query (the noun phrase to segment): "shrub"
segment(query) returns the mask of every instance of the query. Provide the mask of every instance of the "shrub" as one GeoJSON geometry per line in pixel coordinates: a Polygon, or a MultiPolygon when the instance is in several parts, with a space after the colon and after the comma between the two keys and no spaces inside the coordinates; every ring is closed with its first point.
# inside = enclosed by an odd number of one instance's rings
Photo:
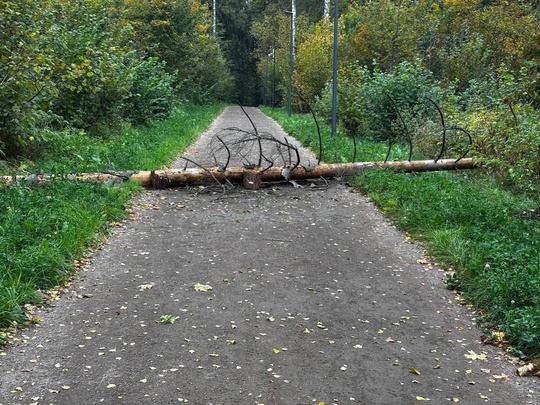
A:
{"type": "MultiPolygon", "coordinates": [[[[402,62],[390,73],[383,72],[377,67],[372,71],[365,67],[353,66],[343,71],[339,83],[339,102],[340,124],[350,133],[355,133],[380,140],[392,140],[403,125],[400,118],[412,120],[427,115],[432,108],[425,105],[425,96],[437,90],[432,80],[431,73],[417,63],[402,62]]],[[[329,95],[324,95],[317,107],[319,112],[325,112],[329,110],[329,95]]]]}
{"type": "Polygon", "coordinates": [[[11,155],[19,153],[24,146],[34,141],[38,135],[40,127],[47,124],[50,118],[47,112],[49,97],[54,94],[54,86],[51,80],[51,70],[55,63],[51,48],[47,42],[51,19],[46,7],[40,7],[37,1],[12,2],[0,0],[0,62],[0,155],[11,155]]]}
{"type": "Polygon", "coordinates": [[[505,70],[482,81],[472,81],[468,89],[460,95],[458,101],[466,110],[456,114],[462,125],[467,127],[474,136],[474,151],[486,166],[516,187],[523,191],[535,193],[539,193],[540,177],[540,112],[527,103],[528,98],[523,96],[527,82],[526,78],[528,74],[527,69],[523,69],[520,75],[516,78],[505,70]]]}
{"type": "Polygon", "coordinates": [[[128,44],[131,34],[131,27],[122,21],[112,5],[112,0],[99,0],[94,2],[85,1],[74,4],[68,3],[59,5],[57,33],[51,40],[59,61],[55,69],[53,78],[58,90],[58,94],[52,105],[52,111],[63,118],[74,127],[87,130],[91,128],[96,133],[101,129],[119,126],[122,120],[124,101],[128,94],[131,86],[131,74],[130,69],[135,52],[129,50],[128,44]]]}
{"type": "Polygon", "coordinates": [[[156,58],[149,58],[145,60],[138,60],[132,68],[132,83],[129,97],[125,100],[125,110],[124,117],[134,124],[143,124],[154,118],[165,118],[169,115],[173,108],[175,103],[176,97],[173,86],[175,79],[175,75],[170,74],[165,71],[165,62],[160,61],[156,58]]]}

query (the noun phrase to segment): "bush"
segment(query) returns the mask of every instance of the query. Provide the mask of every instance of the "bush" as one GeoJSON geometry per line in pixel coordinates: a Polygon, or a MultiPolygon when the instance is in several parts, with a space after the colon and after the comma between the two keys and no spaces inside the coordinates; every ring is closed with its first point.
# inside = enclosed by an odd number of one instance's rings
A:
{"type": "Polygon", "coordinates": [[[14,2],[0,0],[0,59],[0,155],[13,155],[19,153],[25,145],[34,141],[38,136],[40,127],[47,124],[51,118],[47,112],[49,99],[54,93],[54,87],[50,74],[54,64],[54,58],[47,42],[47,34],[50,29],[49,23],[51,19],[45,7],[43,8],[35,1],[14,2]]]}
{"type": "Polygon", "coordinates": [[[534,193],[540,193],[540,112],[527,103],[528,98],[523,96],[527,80],[528,73],[525,68],[517,78],[504,70],[482,81],[472,81],[468,89],[460,95],[458,101],[465,110],[457,113],[456,118],[460,120],[461,125],[467,127],[474,136],[474,151],[484,165],[507,180],[507,182],[523,191],[534,193]]]}
{"type": "MultiPolygon", "coordinates": [[[[432,80],[431,73],[420,65],[402,61],[391,74],[383,72],[376,66],[372,72],[366,67],[360,67],[354,66],[344,72],[340,79],[339,86],[339,100],[340,124],[350,133],[357,133],[363,136],[381,140],[389,140],[395,138],[395,134],[404,126],[400,118],[417,119],[428,114],[432,108],[426,106],[424,97],[437,90],[432,80]]],[[[328,111],[329,96],[323,97],[317,108],[321,111],[328,111]]]]}
{"type": "Polygon", "coordinates": [[[172,110],[175,104],[176,97],[173,86],[175,79],[175,75],[169,74],[165,71],[165,62],[160,61],[156,58],[149,58],[145,60],[138,60],[132,68],[132,83],[129,97],[125,100],[125,110],[124,117],[129,121],[135,124],[143,124],[154,118],[166,118],[172,110]]]}
{"type": "Polygon", "coordinates": [[[121,124],[124,100],[128,96],[131,85],[131,75],[130,68],[135,55],[128,45],[132,31],[129,25],[125,24],[112,6],[113,0],[99,0],[94,2],[84,1],[76,4],[68,3],[60,5],[56,37],[50,38],[58,59],[53,78],[59,91],[52,105],[52,111],[76,128],[98,132],[105,128],[117,127],[121,124]]]}

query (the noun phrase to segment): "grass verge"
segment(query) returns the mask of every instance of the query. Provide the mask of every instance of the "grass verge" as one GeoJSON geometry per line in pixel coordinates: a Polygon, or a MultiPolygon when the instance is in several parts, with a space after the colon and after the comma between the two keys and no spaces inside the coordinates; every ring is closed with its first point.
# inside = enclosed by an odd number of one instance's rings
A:
{"type": "MultiPolygon", "coordinates": [[[[481,170],[471,171],[412,174],[397,174],[389,170],[374,169],[365,171],[353,179],[353,183],[379,207],[400,228],[421,242],[433,259],[448,269],[447,287],[461,292],[466,301],[479,311],[479,323],[496,343],[509,344],[514,353],[538,360],[540,355],[540,227],[539,202],[525,196],[511,193],[481,170]]],[[[278,121],[285,130],[316,151],[318,146],[311,117],[294,115],[290,117],[282,110],[264,110],[278,121]]],[[[329,130],[325,127],[323,160],[328,163],[350,160],[352,142],[341,134],[330,140],[329,130]]],[[[357,161],[377,160],[384,159],[386,146],[362,141],[358,147],[357,161]]]]}
{"type": "MultiPolygon", "coordinates": [[[[26,317],[22,307],[28,303],[37,303],[41,300],[39,292],[64,283],[76,270],[76,259],[101,238],[111,222],[126,219],[126,210],[130,197],[140,188],[130,183],[116,186],[56,180],[44,187],[28,187],[23,184],[0,188],[0,327],[23,323],[26,317]]],[[[24,164],[27,171],[39,171],[51,173],[158,168],[168,165],[183,150],[207,127],[222,109],[222,104],[176,111],[170,119],[154,123],[150,126],[128,129],[122,133],[111,137],[107,142],[89,138],[85,135],[80,139],[65,139],[64,145],[59,140],[48,145],[38,159],[24,164]]],[[[10,167],[20,166],[22,162],[10,163],[10,167]]],[[[0,344],[5,336],[0,333],[0,344]]]]}

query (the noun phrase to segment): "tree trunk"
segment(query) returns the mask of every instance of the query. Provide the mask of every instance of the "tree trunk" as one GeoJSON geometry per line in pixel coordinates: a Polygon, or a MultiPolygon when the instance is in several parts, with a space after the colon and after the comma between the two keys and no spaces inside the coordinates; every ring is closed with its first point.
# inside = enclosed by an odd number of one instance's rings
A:
{"type": "MultiPolygon", "coordinates": [[[[89,181],[105,183],[120,183],[129,179],[145,187],[163,188],[183,186],[195,183],[221,183],[227,181],[234,183],[243,183],[246,187],[256,189],[260,187],[262,182],[309,179],[324,177],[344,177],[353,175],[369,168],[389,168],[397,171],[414,172],[466,169],[471,169],[478,166],[471,157],[459,160],[451,159],[411,161],[367,162],[328,164],[320,164],[312,170],[307,170],[302,167],[298,167],[291,171],[288,167],[272,167],[268,169],[237,167],[232,167],[222,171],[216,168],[203,169],[199,168],[188,168],[184,170],[175,170],[137,171],[98,173],[89,173],[78,175],[70,175],[63,178],[69,180],[89,181]]],[[[48,175],[31,175],[27,176],[0,176],[0,185],[7,185],[23,181],[28,185],[39,185],[47,183],[54,178],[59,179],[63,177],[48,175]]]]}

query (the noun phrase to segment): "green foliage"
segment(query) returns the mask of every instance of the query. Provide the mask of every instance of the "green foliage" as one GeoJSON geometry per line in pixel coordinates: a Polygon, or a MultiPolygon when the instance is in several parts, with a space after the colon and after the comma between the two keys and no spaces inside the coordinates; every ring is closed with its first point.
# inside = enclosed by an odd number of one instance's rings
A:
{"type": "Polygon", "coordinates": [[[170,74],[176,74],[178,90],[183,99],[202,104],[219,100],[226,100],[233,90],[233,80],[216,38],[208,32],[211,25],[209,12],[207,7],[197,0],[154,0],[142,2],[131,0],[125,0],[127,7],[126,18],[134,28],[136,35],[133,39],[137,50],[146,56],[156,57],[166,62],[165,67],[170,74]]]}
{"type": "MultiPolygon", "coordinates": [[[[331,136],[330,128],[325,125],[321,125],[322,151],[322,160],[326,163],[343,163],[355,161],[380,161],[384,159],[387,150],[387,146],[379,142],[363,138],[354,139],[339,130],[335,136],[331,136]],[[356,155],[355,152],[355,140],[356,142],[356,155]]],[[[303,145],[311,149],[318,158],[321,149],[315,123],[311,115],[306,115],[294,114],[289,117],[287,111],[283,109],[262,108],[264,112],[279,122],[286,132],[302,142],[303,145]]],[[[405,159],[407,155],[407,149],[396,144],[394,152],[396,157],[405,159]]]]}
{"type": "MultiPolygon", "coordinates": [[[[408,117],[417,121],[428,115],[429,109],[426,105],[425,97],[437,90],[429,71],[417,64],[402,62],[390,73],[381,72],[377,67],[372,71],[366,67],[352,66],[344,72],[339,81],[339,101],[340,123],[348,132],[381,140],[388,140],[396,138],[396,134],[403,125],[401,119],[408,117]]],[[[327,111],[331,108],[329,104],[331,97],[327,93],[316,107],[328,118],[327,111]]]]}
{"type": "Polygon", "coordinates": [[[178,108],[173,111],[168,119],[159,121],[153,121],[144,126],[134,127],[127,127],[111,136],[106,142],[91,136],[81,131],[73,131],[55,132],[43,145],[39,155],[31,162],[13,162],[12,166],[19,166],[19,171],[66,174],[70,173],[95,172],[106,170],[137,170],[146,169],[151,170],[166,166],[195,139],[197,135],[207,128],[218,113],[223,107],[222,103],[203,106],[178,108]]]}
{"type": "Polygon", "coordinates": [[[298,47],[298,56],[296,60],[296,73],[297,77],[296,81],[298,89],[306,100],[312,104],[318,98],[325,87],[330,81],[332,77],[332,51],[333,41],[332,26],[329,21],[321,21],[316,26],[314,32],[307,35],[305,39],[298,47]]]}
{"type": "Polygon", "coordinates": [[[47,113],[49,99],[54,93],[54,87],[51,78],[51,72],[55,63],[55,58],[47,42],[49,34],[53,28],[50,24],[51,17],[46,8],[37,1],[14,1],[0,0],[0,153],[12,154],[18,152],[26,145],[33,142],[39,135],[39,127],[48,123],[51,118],[47,113]]]}
{"type": "Polygon", "coordinates": [[[176,96],[173,86],[175,75],[170,74],[165,71],[165,62],[160,61],[156,58],[151,58],[144,60],[139,60],[132,66],[132,81],[130,93],[125,102],[125,110],[124,117],[134,124],[144,124],[153,119],[162,119],[167,117],[171,113],[176,101],[176,96]]]}
{"type": "Polygon", "coordinates": [[[2,246],[0,257],[0,326],[6,326],[13,321],[20,322],[24,319],[20,306],[29,302],[36,302],[37,298],[36,290],[50,288],[66,280],[74,270],[72,262],[89,244],[97,241],[98,233],[107,222],[120,220],[125,217],[125,203],[130,191],[130,187],[109,187],[95,184],[66,182],[58,181],[45,187],[29,188],[24,186],[0,187],[0,239],[2,246]]]}
{"type": "Polygon", "coordinates": [[[173,108],[178,98],[203,103],[226,98],[232,93],[233,82],[217,38],[208,34],[209,20],[208,9],[197,0],[180,0],[137,2],[129,0],[25,1],[0,0],[0,134],[0,154],[8,156],[23,155],[33,159],[52,140],[61,138],[68,134],[80,134],[80,130],[101,137],[121,128],[126,121],[137,124],[166,116],[173,108]]]}
{"type": "Polygon", "coordinates": [[[395,65],[405,60],[414,60],[418,55],[417,44],[423,29],[419,27],[423,24],[423,20],[418,20],[416,15],[418,8],[415,4],[401,1],[383,0],[376,0],[351,6],[340,18],[341,33],[340,56],[345,65],[352,63],[369,66],[376,59],[383,71],[391,72],[395,65]]]}
{"type": "Polygon", "coordinates": [[[527,103],[529,99],[524,90],[527,82],[528,72],[524,67],[518,80],[508,72],[503,70],[496,76],[488,77],[481,81],[472,81],[468,89],[459,96],[457,101],[466,111],[458,111],[454,114],[461,125],[467,127],[474,136],[474,151],[485,166],[503,178],[508,183],[519,190],[534,194],[540,194],[540,112],[527,103]]]}

